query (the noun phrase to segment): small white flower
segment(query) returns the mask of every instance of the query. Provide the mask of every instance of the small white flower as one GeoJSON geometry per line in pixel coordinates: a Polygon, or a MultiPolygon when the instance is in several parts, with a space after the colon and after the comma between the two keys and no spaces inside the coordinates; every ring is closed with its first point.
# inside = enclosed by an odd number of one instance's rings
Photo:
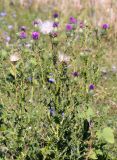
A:
{"type": "Polygon", "coordinates": [[[10,55],[10,61],[13,62],[18,62],[16,61],[20,60],[20,55],[17,53],[13,53],[15,54],[10,55]]]}
{"type": "Polygon", "coordinates": [[[59,53],[59,57],[58,57],[60,62],[64,62],[68,63],[70,61],[70,57],[62,53],[59,53]]]}
{"type": "Polygon", "coordinates": [[[114,64],[112,67],[112,72],[115,72],[113,73],[117,72],[117,68],[114,64]]]}
{"type": "Polygon", "coordinates": [[[44,34],[48,34],[52,32],[53,30],[53,22],[51,21],[45,21],[43,22],[39,25],[40,31],[41,32],[44,34]]]}

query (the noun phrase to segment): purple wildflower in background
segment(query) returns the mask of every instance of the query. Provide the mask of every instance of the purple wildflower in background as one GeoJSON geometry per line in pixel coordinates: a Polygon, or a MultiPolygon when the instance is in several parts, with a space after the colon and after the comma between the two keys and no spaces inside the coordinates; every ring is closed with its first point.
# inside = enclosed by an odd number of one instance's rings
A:
{"type": "Polygon", "coordinates": [[[1,12],[0,15],[1,17],[5,17],[7,15],[6,12],[1,12]]]}
{"type": "Polygon", "coordinates": [[[34,40],[38,40],[40,35],[39,32],[32,32],[32,37],[34,40]]]}
{"type": "Polygon", "coordinates": [[[73,18],[75,17],[70,17],[69,22],[72,24],[76,24],[77,23],[77,19],[73,18]]]}
{"type": "Polygon", "coordinates": [[[64,111],[63,113],[62,111],[62,117],[66,116],[65,115],[64,111]]]}
{"type": "Polygon", "coordinates": [[[49,77],[48,82],[53,83],[55,83],[55,79],[51,78],[50,79],[49,77]]]}
{"type": "Polygon", "coordinates": [[[71,24],[67,24],[66,27],[66,31],[71,31],[73,28],[71,24]]]}
{"type": "Polygon", "coordinates": [[[90,84],[89,89],[90,90],[94,90],[95,86],[92,84],[90,84]]]}
{"type": "Polygon", "coordinates": [[[8,29],[11,30],[13,29],[13,26],[12,25],[8,25],[8,29]]]}
{"type": "Polygon", "coordinates": [[[53,116],[55,115],[55,109],[51,108],[48,110],[50,111],[50,115],[53,116]]]}
{"type": "Polygon", "coordinates": [[[109,28],[109,24],[103,24],[102,27],[104,29],[108,29],[109,28]]]}
{"type": "Polygon", "coordinates": [[[19,36],[21,39],[25,39],[27,36],[26,32],[22,31],[22,33],[21,31],[19,36]]]}
{"type": "Polygon", "coordinates": [[[25,26],[21,26],[20,29],[20,30],[25,32],[26,31],[26,27],[25,26]]]}
{"type": "Polygon", "coordinates": [[[75,71],[76,72],[74,72],[71,74],[75,77],[78,77],[79,75],[79,73],[75,71]]]}
{"type": "Polygon", "coordinates": [[[84,23],[82,22],[80,22],[80,28],[84,28],[84,23]]]}
{"type": "Polygon", "coordinates": [[[6,42],[9,42],[11,40],[10,36],[7,36],[6,38],[6,42]]]}
{"type": "Polygon", "coordinates": [[[34,20],[33,25],[38,25],[40,23],[36,20],[34,20]]]}
{"type": "Polygon", "coordinates": [[[58,13],[54,13],[53,16],[54,18],[58,18],[59,14],[58,16],[58,13]]]}
{"type": "Polygon", "coordinates": [[[31,84],[32,80],[32,77],[28,77],[28,80],[31,84]]]}
{"type": "Polygon", "coordinates": [[[54,22],[53,25],[54,29],[56,27],[58,27],[59,23],[58,22],[54,22]]]}

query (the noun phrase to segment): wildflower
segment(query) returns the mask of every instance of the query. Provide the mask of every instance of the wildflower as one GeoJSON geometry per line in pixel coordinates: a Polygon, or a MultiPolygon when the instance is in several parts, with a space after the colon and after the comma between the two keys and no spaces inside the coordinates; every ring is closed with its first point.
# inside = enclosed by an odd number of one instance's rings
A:
{"type": "Polygon", "coordinates": [[[53,30],[53,22],[51,21],[43,21],[45,22],[41,22],[43,23],[39,25],[40,31],[41,32],[44,34],[48,34],[52,32],[53,30]]]}
{"type": "Polygon", "coordinates": [[[54,13],[53,16],[54,18],[58,18],[59,14],[58,16],[58,13],[54,13]]]}
{"type": "Polygon", "coordinates": [[[26,31],[26,27],[25,26],[21,26],[20,30],[25,32],[26,31]]]}
{"type": "Polygon", "coordinates": [[[63,62],[68,63],[70,61],[70,57],[62,53],[59,53],[59,57],[58,57],[60,62],[63,62]]]}
{"type": "Polygon", "coordinates": [[[33,32],[32,34],[32,38],[35,40],[39,40],[38,39],[40,35],[39,32],[33,32]]]}
{"type": "Polygon", "coordinates": [[[58,22],[54,22],[53,25],[54,29],[56,27],[58,27],[59,23],[58,22]]]}
{"type": "Polygon", "coordinates": [[[55,83],[55,79],[51,78],[50,79],[49,77],[48,82],[53,83],[55,83]]]}
{"type": "Polygon", "coordinates": [[[69,22],[69,23],[74,24],[78,23],[77,22],[77,21],[74,17],[70,17],[69,22]]]}
{"type": "Polygon", "coordinates": [[[66,116],[65,115],[64,111],[63,113],[62,111],[62,117],[66,116]]]}
{"type": "Polygon", "coordinates": [[[1,17],[5,17],[7,15],[6,12],[1,12],[0,15],[1,17]]]}
{"type": "Polygon", "coordinates": [[[31,84],[32,80],[32,77],[28,77],[28,80],[31,84]]]}
{"type": "Polygon", "coordinates": [[[84,23],[82,22],[80,22],[80,28],[84,28],[84,23]]]}
{"type": "Polygon", "coordinates": [[[31,46],[30,42],[29,44],[28,42],[25,46],[28,48],[32,47],[31,46]]]}
{"type": "Polygon", "coordinates": [[[90,90],[94,90],[94,88],[95,88],[93,84],[90,84],[89,89],[90,90]]]}
{"type": "Polygon", "coordinates": [[[75,71],[76,72],[74,72],[71,74],[75,77],[78,77],[79,75],[79,73],[75,71]]]}
{"type": "Polygon", "coordinates": [[[117,72],[117,68],[114,64],[112,67],[112,72],[116,73],[117,72]]]}
{"type": "Polygon", "coordinates": [[[102,27],[104,29],[108,29],[109,28],[109,24],[103,24],[102,27]]]}
{"type": "Polygon", "coordinates": [[[101,74],[104,76],[107,75],[108,72],[106,68],[102,68],[101,70],[101,74]]]}
{"type": "Polygon", "coordinates": [[[50,115],[53,116],[55,115],[55,109],[51,108],[50,109],[50,115]]]}
{"type": "Polygon", "coordinates": [[[19,33],[21,34],[19,35],[20,39],[25,39],[27,36],[26,32],[23,31],[19,33]]]}
{"type": "Polygon", "coordinates": [[[12,25],[8,25],[8,29],[11,30],[13,29],[13,26],[12,25]]]}
{"type": "Polygon", "coordinates": [[[57,37],[58,36],[57,32],[53,32],[49,34],[51,35],[50,36],[53,38],[57,37]]]}
{"type": "Polygon", "coordinates": [[[16,62],[20,60],[20,55],[17,53],[13,53],[15,54],[11,54],[10,57],[10,61],[12,62],[16,62]]]}
{"type": "Polygon", "coordinates": [[[68,31],[68,32],[72,30],[73,28],[71,24],[67,24],[66,27],[66,31],[68,31]]]}
{"type": "Polygon", "coordinates": [[[10,36],[7,36],[6,39],[7,43],[8,42],[11,40],[10,36]]]}
{"type": "Polygon", "coordinates": [[[36,19],[38,20],[34,20],[33,25],[36,27],[42,24],[42,20],[40,19],[36,19]]]}

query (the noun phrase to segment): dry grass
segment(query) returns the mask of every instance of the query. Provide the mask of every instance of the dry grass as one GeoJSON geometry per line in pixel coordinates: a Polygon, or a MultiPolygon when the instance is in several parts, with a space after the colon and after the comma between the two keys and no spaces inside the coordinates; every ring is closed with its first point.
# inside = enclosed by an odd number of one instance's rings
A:
{"type": "Polygon", "coordinates": [[[27,8],[30,7],[32,7],[36,10],[41,7],[46,7],[51,6],[51,8],[56,8],[62,12],[64,14],[68,13],[69,10],[69,12],[74,10],[77,14],[77,12],[81,12],[84,9],[89,10],[90,14],[93,18],[94,23],[100,25],[102,21],[105,21],[113,24],[114,23],[117,21],[116,15],[117,1],[115,0],[19,0],[21,6],[23,6],[27,8]]]}

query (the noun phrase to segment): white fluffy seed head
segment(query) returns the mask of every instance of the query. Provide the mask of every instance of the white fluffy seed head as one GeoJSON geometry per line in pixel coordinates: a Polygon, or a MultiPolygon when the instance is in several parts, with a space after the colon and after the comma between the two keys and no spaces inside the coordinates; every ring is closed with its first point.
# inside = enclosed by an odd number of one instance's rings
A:
{"type": "Polygon", "coordinates": [[[11,54],[10,57],[10,61],[12,62],[16,62],[20,60],[20,55],[17,53],[13,53],[15,54],[11,54]]]}

